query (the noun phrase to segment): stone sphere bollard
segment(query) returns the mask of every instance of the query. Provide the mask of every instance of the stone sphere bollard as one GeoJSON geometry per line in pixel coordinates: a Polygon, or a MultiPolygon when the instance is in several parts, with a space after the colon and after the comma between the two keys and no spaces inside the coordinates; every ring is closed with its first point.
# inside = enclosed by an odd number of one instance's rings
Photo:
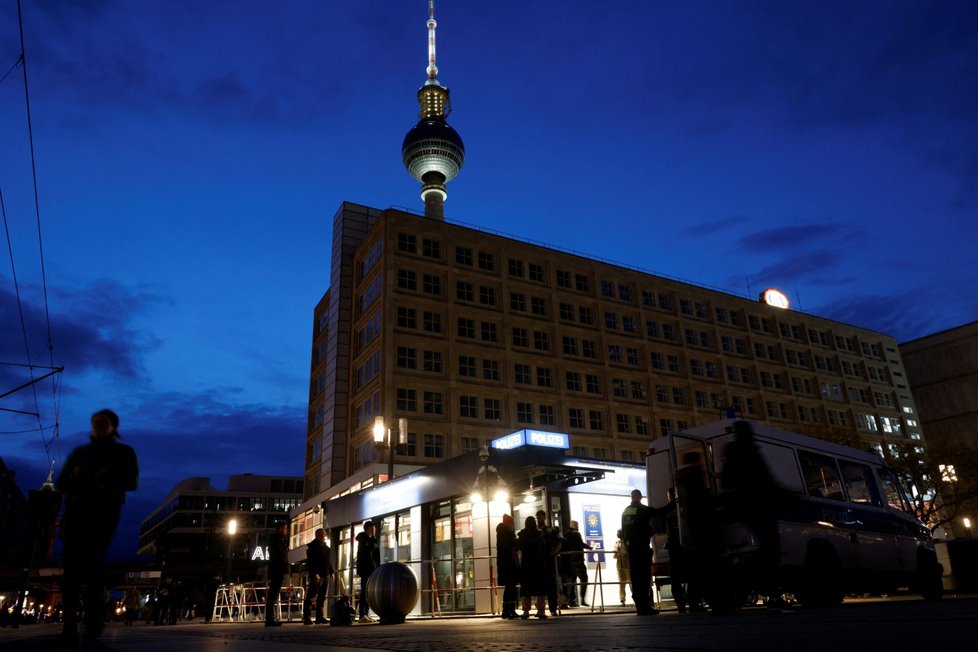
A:
{"type": "Polygon", "coordinates": [[[366,585],[367,601],[372,610],[379,615],[381,624],[394,624],[403,623],[407,614],[412,611],[418,602],[420,596],[418,580],[411,568],[400,562],[391,562],[380,565],[369,577],[366,585]]]}

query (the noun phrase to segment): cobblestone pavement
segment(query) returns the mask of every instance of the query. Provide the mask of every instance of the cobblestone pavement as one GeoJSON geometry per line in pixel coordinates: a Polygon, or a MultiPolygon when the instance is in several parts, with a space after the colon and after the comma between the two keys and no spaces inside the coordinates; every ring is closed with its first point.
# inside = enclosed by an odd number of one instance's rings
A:
{"type": "MultiPolygon", "coordinates": [[[[627,613],[586,614],[581,613],[544,620],[512,621],[484,618],[413,620],[401,625],[362,624],[346,628],[289,624],[271,630],[258,624],[211,624],[195,623],[166,627],[109,625],[100,641],[78,648],[95,652],[265,652],[316,647],[323,652],[383,651],[402,652],[496,652],[553,651],[582,652],[652,650],[663,652],[719,651],[760,651],[893,650],[946,648],[973,649],[973,628],[978,619],[978,599],[969,596],[930,603],[908,598],[849,601],[836,609],[769,614],[763,607],[744,610],[733,616],[665,613],[652,617],[640,617],[627,613]]],[[[55,643],[56,625],[44,625],[0,630],[0,651],[30,652],[61,649],[55,643]]]]}

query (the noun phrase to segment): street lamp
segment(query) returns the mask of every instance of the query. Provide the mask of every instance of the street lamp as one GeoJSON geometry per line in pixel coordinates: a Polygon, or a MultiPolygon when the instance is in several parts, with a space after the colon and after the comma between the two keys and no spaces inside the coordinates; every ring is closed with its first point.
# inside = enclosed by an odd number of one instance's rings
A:
{"type": "Polygon", "coordinates": [[[232,544],[233,536],[236,534],[238,525],[237,520],[232,518],[228,522],[227,527],[228,537],[227,560],[226,579],[226,583],[231,584],[231,564],[232,544]]]}
{"type": "Polygon", "coordinates": [[[972,523],[971,519],[967,517],[963,517],[963,524],[966,529],[969,539],[972,539],[972,530],[971,532],[972,523]]]}
{"type": "Polygon", "coordinates": [[[407,418],[398,418],[398,441],[396,444],[392,439],[391,429],[385,427],[383,417],[377,416],[375,419],[373,429],[373,438],[375,445],[378,450],[386,448],[388,451],[388,470],[387,477],[389,481],[394,479],[394,461],[397,445],[407,443],[407,418]]]}

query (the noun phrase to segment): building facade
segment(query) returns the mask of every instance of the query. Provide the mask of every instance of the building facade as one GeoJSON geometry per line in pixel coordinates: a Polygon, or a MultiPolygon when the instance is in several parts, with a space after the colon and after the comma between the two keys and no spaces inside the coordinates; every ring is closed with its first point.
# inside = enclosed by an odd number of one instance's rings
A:
{"type": "Polygon", "coordinates": [[[973,511],[978,493],[978,453],[956,459],[949,459],[969,449],[978,451],[978,321],[900,344],[900,352],[904,359],[920,419],[933,450],[946,459],[939,459],[936,482],[939,490],[959,499],[966,497],[955,509],[962,517],[954,519],[945,526],[955,537],[972,538],[972,529],[978,529],[978,513],[973,511]],[[967,517],[970,527],[965,527],[963,517],[967,517]],[[949,487],[948,482],[957,483],[955,487],[949,487]]]}
{"type": "Polygon", "coordinates": [[[212,487],[209,478],[189,478],[178,483],[162,503],[141,522],[138,554],[152,556],[171,573],[183,575],[200,575],[225,574],[228,569],[243,580],[255,577],[266,559],[265,540],[268,532],[279,521],[287,520],[289,512],[301,503],[303,479],[298,477],[242,475],[230,476],[226,491],[212,487]],[[233,520],[235,525],[233,534],[229,532],[229,523],[233,520]]]}
{"type": "Polygon", "coordinates": [[[922,433],[900,353],[893,338],[880,333],[473,228],[393,210],[380,211],[345,203],[335,215],[331,288],[316,310],[306,478],[319,471],[318,489],[306,493],[308,499],[378,459],[371,431],[377,416],[389,426],[406,417],[409,438],[398,450],[397,461],[420,466],[476,449],[490,439],[525,427],[570,434],[570,455],[637,463],[652,437],[719,418],[725,409],[793,431],[862,446],[903,439],[922,441],[922,433]]]}

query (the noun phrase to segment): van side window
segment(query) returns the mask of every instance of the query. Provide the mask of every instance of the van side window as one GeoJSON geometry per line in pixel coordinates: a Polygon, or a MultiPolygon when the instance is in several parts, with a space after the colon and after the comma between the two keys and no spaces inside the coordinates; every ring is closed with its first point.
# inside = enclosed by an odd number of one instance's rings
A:
{"type": "Polygon", "coordinates": [[[866,465],[848,461],[840,460],[840,467],[850,501],[857,504],[871,505],[881,507],[882,503],[871,468],[866,465]]]}
{"type": "Polygon", "coordinates": [[[880,478],[886,498],[888,506],[892,509],[909,513],[911,510],[904,493],[897,480],[888,474],[881,473],[880,478]]]}
{"type": "Polygon", "coordinates": [[[798,455],[809,496],[838,500],[844,500],[842,485],[834,458],[805,451],[798,451],[798,455]]]}

